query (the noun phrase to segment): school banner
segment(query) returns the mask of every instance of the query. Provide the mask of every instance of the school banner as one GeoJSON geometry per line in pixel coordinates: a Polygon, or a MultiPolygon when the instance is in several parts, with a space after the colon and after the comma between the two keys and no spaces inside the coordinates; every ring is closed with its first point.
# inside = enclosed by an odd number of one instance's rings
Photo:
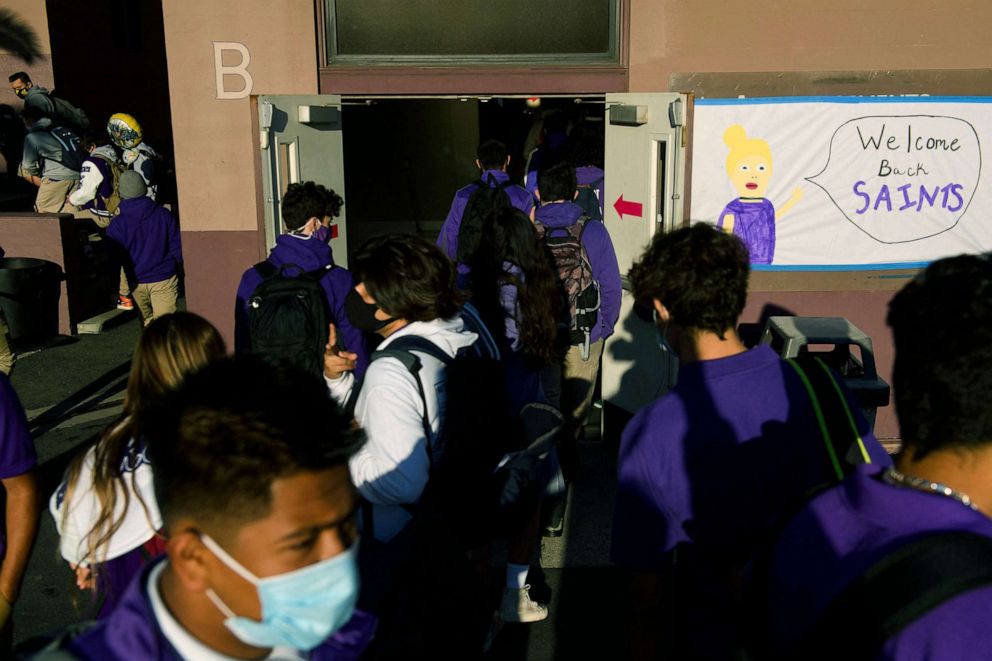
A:
{"type": "Polygon", "coordinates": [[[740,237],[749,248],[752,264],[764,270],[818,269],[903,268],[919,266],[948,255],[992,251],[992,186],[983,165],[983,145],[992,145],[992,97],[787,97],[758,99],[700,99],[695,102],[692,158],[691,217],[694,222],[709,222],[740,237]]]}

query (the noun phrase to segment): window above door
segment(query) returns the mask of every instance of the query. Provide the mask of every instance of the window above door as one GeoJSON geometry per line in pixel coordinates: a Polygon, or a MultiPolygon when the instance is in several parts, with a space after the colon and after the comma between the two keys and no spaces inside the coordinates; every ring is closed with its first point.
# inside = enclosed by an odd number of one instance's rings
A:
{"type": "Polygon", "coordinates": [[[621,0],[500,0],[318,0],[323,32],[322,67],[391,65],[440,66],[501,65],[557,66],[621,65],[621,0]]]}

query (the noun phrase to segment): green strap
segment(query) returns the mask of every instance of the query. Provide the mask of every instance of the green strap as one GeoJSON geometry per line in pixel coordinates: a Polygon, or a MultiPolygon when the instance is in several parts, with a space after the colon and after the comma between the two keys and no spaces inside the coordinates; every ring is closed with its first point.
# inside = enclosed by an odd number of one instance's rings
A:
{"type": "Polygon", "coordinates": [[[852,462],[846,461],[847,454],[852,446],[856,446],[860,455],[858,458],[865,463],[871,463],[871,459],[843,391],[827,365],[818,358],[809,356],[804,358],[787,360],[799,376],[808,393],[833,471],[838,480],[843,479],[850,471],[852,462]]]}

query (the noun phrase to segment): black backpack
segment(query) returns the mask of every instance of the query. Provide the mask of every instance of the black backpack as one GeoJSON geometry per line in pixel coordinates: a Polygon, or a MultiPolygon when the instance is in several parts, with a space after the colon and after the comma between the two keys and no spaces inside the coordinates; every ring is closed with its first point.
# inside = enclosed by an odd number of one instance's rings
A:
{"type": "Polygon", "coordinates": [[[481,180],[475,181],[476,189],[468,199],[459,227],[456,261],[465,264],[470,263],[480,241],[483,223],[490,213],[495,210],[508,208],[512,205],[506,189],[514,184],[509,180],[497,185],[494,177],[490,172],[488,183],[481,180]]]}
{"type": "Polygon", "coordinates": [[[71,130],[65,126],[53,125],[48,130],[49,134],[58,141],[61,147],[61,158],[57,161],[68,169],[78,171],[81,169],[83,161],[85,157],[78,136],[71,130]]]}
{"type": "Polygon", "coordinates": [[[597,196],[597,192],[604,180],[603,176],[591,183],[579,185],[577,187],[578,194],[574,203],[582,208],[585,216],[592,220],[602,220],[602,215],[600,207],[600,202],[597,196]]]}
{"type": "Polygon", "coordinates": [[[331,320],[326,295],[320,281],[332,266],[323,267],[311,272],[304,272],[295,265],[289,264],[278,267],[266,260],[252,267],[264,278],[248,298],[249,316],[250,351],[268,358],[287,360],[318,376],[323,375],[323,358],[331,320]]]}
{"type": "Polygon", "coordinates": [[[84,132],[89,129],[90,123],[84,111],[71,103],[53,94],[48,94],[54,109],[55,116],[51,119],[65,125],[66,125],[79,132],[84,132]]]}
{"type": "Polygon", "coordinates": [[[535,226],[549,253],[556,273],[564,309],[561,314],[560,324],[568,335],[568,344],[584,347],[583,358],[587,355],[591,337],[591,332],[598,322],[600,303],[599,283],[594,278],[590,261],[582,239],[587,222],[594,222],[583,216],[574,224],[564,228],[551,228],[537,222],[535,226]]]}
{"type": "Polygon", "coordinates": [[[466,303],[460,314],[468,329],[478,334],[479,338],[473,345],[464,348],[453,358],[428,339],[412,335],[402,336],[371,355],[371,362],[388,356],[399,360],[416,379],[424,410],[423,424],[430,468],[428,483],[418,504],[410,509],[413,515],[443,520],[467,549],[475,548],[497,536],[513,530],[535,505],[546,482],[547,458],[555,444],[563,422],[560,413],[551,407],[536,403],[526,405],[517,420],[510,419],[507,413],[504,374],[497,345],[474,308],[466,303]],[[445,364],[443,424],[438,434],[433,434],[428,418],[424,385],[420,378],[421,360],[414,352],[430,355],[445,364]]]}

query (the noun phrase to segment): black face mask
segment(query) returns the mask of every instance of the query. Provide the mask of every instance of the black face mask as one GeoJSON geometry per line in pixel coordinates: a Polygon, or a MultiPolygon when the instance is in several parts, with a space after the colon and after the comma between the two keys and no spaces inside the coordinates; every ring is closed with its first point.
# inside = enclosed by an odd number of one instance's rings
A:
{"type": "Polygon", "coordinates": [[[377,304],[365,302],[355,289],[348,291],[345,301],[345,308],[348,319],[357,329],[367,332],[377,332],[397,319],[393,316],[382,321],[374,316],[378,308],[377,304]]]}

